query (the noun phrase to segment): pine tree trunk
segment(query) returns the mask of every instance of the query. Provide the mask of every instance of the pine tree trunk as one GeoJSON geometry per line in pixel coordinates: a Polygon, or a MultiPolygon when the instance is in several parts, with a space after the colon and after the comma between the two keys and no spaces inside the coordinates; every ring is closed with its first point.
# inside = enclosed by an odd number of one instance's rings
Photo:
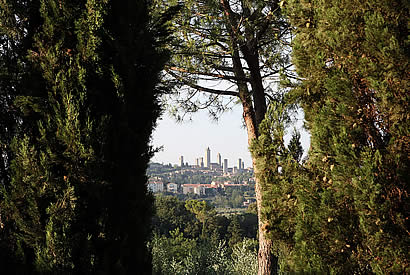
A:
{"type": "MultiPolygon", "coordinates": [[[[263,89],[262,80],[258,64],[258,57],[256,48],[251,51],[242,46],[242,52],[247,62],[251,72],[251,79],[252,93],[249,91],[247,82],[245,81],[246,77],[240,56],[240,47],[236,37],[232,30],[230,30],[232,45],[232,60],[235,77],[237,78],[237,85],[243,109],[243,116],[247,130],[249,147],[259,135],[258,130],[258,126],[265,116],[266,110],[265,94],[263,89]]],[[[258,263],[259,267],[258,275],[276,274],[275,270],[277,265],[277,260],[272,254],[272,242],[266,238],[266,231],[263,225],[264,223],[261,216],[262,197],[261,188],[258,178],[256,177],[256,183],[255,188],[257,203],[259,242],[258,263]]],[[[231,11],[229,6],[229,2],[225,0],[220,1],[230,22],[231,26],[236,26],[235,20],[231,15],[231,11]]],[[[256,159],[252,157],[253,164],[255,175],[257,174],[256,159]]]]}
{"type": "MultiPolygon", "coordinates": [[[[261,212],[262,196],[262,192],[258,177],[256,177],[255,180],[256,182],[255,189],[257,201],[258,226],[259,251],[258,252],[258,275],[277,274],[277,259],[272,253],[272,248],[273,244],[271,240],[267,239],[266,234],[266,222],[262,218],[261,212]]],[[[254,157],[253,159],[254,174],[257,175],[257,169],[254,157]]]]}
{"type": "MultiPolygon", "coordinates": [[[[258,177],[255,177],[255,181],[256,183],[255,188],[257,204],[258,224],[259,247],[258,256],[258,275],[262,275],[277,274],[277,259],[272,253],[272,248],[273,244],[272,241],[266,238],[266,230],[265,223],[263,219],[261,214],[262,198],[262,189],[259,182],[258,177]]],[[[252,104],[243,99],[242,98],[243,115],[247,129],[248,139],[249,147],[252,143],[258,136],[258,130],[252,104]]],[[[253,155],[252,158],[254,173],[256,175],[258,174],[255,157],[253,155]]]]}

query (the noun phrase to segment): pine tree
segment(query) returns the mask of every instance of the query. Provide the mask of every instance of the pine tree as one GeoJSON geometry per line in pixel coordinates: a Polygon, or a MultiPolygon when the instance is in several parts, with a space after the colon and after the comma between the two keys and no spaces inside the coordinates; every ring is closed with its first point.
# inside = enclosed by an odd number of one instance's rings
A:
{"type": "MultiPolygon", "coordinates": [[[[243,110],[243,119],[247,130],[249,146],[259,135],[259,126],[266,113],[268,102],[274,99],[282,91],[277,91],[272,82],[278,80],[279,73],[290,74],[289,51],[290,28],[281,11],[280,1],[237,1],[223,0],[219,1],[187,0],[178,17],[172,22],[175,30],[175,42],[169,45],[172,51],[172,57],[165,67],[166,75],[165,80],[175,84],[175,92],[171,96],[170,110],[174,113],[177,119],[181,119],[188,113],[195,112],[201,109],[207,109],[211,117],[216,118],[224,111],[230,108],[232,102],[240,102],[243,110]]],[[[262,226],[265,221],[259,220],[259,250],[258,257],[259,267],[258,274],[272,274],[272,268],[275,264],[276,260],[271,251],[272,244],[265,236],[265,232],[262,226]]],[[[257,177],[255,188],[258,214],[261,218],[262,192],[257,177]]],[[[158,13],[165,6],[175,5],[178,1],[171,0],[167,1],[157,1],[157,7],[153,13],[158,13]]],[[[257,160],[253,159],[254,165],[257,160]]]]}
{"type": "Polygon", "coordinates": [[[288,148],[292,156],[295,161],[300,162],[303,154],[303,149],[300,140],[300,132],[295,129],[294,128],[291,139],[289,143],[288,148]]]}

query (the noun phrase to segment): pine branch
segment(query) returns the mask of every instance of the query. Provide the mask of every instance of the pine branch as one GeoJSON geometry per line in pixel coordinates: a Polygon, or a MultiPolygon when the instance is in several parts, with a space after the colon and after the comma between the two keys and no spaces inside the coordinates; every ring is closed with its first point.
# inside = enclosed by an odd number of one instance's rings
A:
{"type": "MultiPolygon", "coordinates": [[[[170,70],[179,72],[184,73],[195,75],[199,75],[213,77],[219,79],[228,80],[232,80],[236,81],[239,80],[238,77],[221,74],[207,72],[199,71],[191,71],[183,68],[172,66],[167,66],[166,69],[168,71],[170,70]]],[[[250,81],[250,80],[246,78],[247,79],[241,79],[244,81],[250,81]]]]}
{"type": "Polygon", "coordinates": [[[183,78],[179,76],[175,73],[169,70],[167,70],[167,73],[185,85],[197,90],[200,91],[213,94],[222,95],[235,96],[239,96],[239,93],[237,92],[229,91],[225,90],[213,89],[201,86],[190,82],[183,78]]]}

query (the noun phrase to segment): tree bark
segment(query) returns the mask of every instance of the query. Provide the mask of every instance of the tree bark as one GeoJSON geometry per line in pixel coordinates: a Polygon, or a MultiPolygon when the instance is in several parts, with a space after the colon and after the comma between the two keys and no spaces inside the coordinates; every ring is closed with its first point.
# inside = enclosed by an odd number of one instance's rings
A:
{"type": "Polygon", "coordinates": [[[256,181],[255,188],[257,206],[258,222],[258,238],[259,242],[258,259],[258,275],[277,274],[277,257],[273,255],[272,250],[273,242],[266,237],[266,221],[263,220],[261,211],[262,203],[262,188],[258,179],[258,172],[255,158],[252,156],[254,173],[256,175],[255,180],[256,181]]]}
{"type": "MultiPolygon", "coordinates": [[[[250,70],[253,102],[253,108],[249,108],[247,103],[242,101],[244,111],[243,115],[247,129],[248,139],[248,144],[250,147],[254,139],[258,138],[259,134],[259,126],[265,116],[267,108],[263,85],[258,62],[259,58],[256,49],[249,49],[247,45],[241,46],[241,50],[248,65],[250,70]]],[[[258,178],[258,171],[255,157],[252,156],[253,167],[255,176],[255,189],[257,205],[258,223],[258,236],[259,240],[258,263],[258,275],[277,274],[277,258],[272,253],[273,242],[266,237],[266,221],[264,221],[262,214],[262,203],[263,199],[262,194],[262,187],[258,178]]]]}
{"type": "MultiPolygon", "coordinates": [[[[277,258],[272,253],[272,247],[273,245],[271,240],[267,239],[265,222],[261,214],[263,196],[262,198],[262,188],[258,176],[258,171],[255,157],[252,156],[253,167],[255,176],[255,189],[257,205],[258,223],[259,248],[258,255],[258,275],[264,275],[277,274],[277,258]]],[[[252,100],[246,84],[244,85],[238,85],[240,97],[243,109],[243,116],[247,130],[248,140],[248,144],[250,147],[252,143],[259,135],[258,127],[259,125],[254,106],[257,103],[252,104],[252,100]]],[[[259,114],[259,117],[264,117],[266,110],[267,109],[259,108],[259,110],[263,110],[263,114],[259,114]]],[[[244,72],[235,66],[238,70],[239,75],[244,72]]]]}
{"type": "MultiPolygon", "coordinates": [[[[261,213],[263,197],[262,196],[262,188],[258,176],[258,171],[255,157],[252,156],[252,158],[254,173],[256,175],[255,180],[255,189],[257,206],[258,224],[258,237],[259,241],[258,262],[258,275],[264,275],[277,274],[277,259],[272,253],[272,248],[273,244],[271,240],[267,239],[266,234],[266,221],[264,221],[261,213]]],[[[257,126],[253,108],[251,103],[244,98],[241,98],[243,109],[243,116],[247,130],[248,137],[248,141],[249,147],[252,143],[258,136],[258,130],[257,126]]]]}
{"type": "Polygon", "coordinates": [[[259,61],[260,63],[258,51],[254,42],[250,41],[249,43],[241,45],[240,49],[247,64],[248,64],[250,75],[250,84],[251,84],[254,107],[255,116],[257,126],[261,123],[265,116],[267,110],[265,94],[265,91],[259,66],[260,66],[259,61]]]}
{"type": "MultiPolygon", "coordinates": [[[[258,259],[258,275],[264,275],[277,274],[277,259],[272,253],[273,242],[266,237],[266,221],[263,220],[262,213],[262,203],[263,199],[262,194],[262,188],[258,176],[258,171],[255,157],[252,156],[253,167],[255,176],[255,188],[257,208],[258,222],[258,238],[259,242],[258,259]]],[[[253,109],[251,104],[249,107],[249,103],[242,100],[243,110],[243,116],[247,129],[248,138],[248,142],[249,146],[252,144],[253,140],[257,138],[258,134],[257,125],[255,125],[256,120],[253,114],[253,109]]]]}
{"type": "MultiPolygon", "coordinates": [[[[220,0],[220,2],[227,20],[228,31],[231,37],[232,56],[233,70],[237,83],[239,94],[243,109],[243,116],[247,130],[249,147],[259,135],[259,125],[264,118],[267,109],[265,95],[259,65],[259,61],[258,50],[255,43],[257,41],[250,34],[248,43],[241,43],[238,39],[237,33],[238,17],[231,9],[228,0],[220,0]],[[250,71],[251,79],[250,83],[252,90],[250,93],[246,80],[246,75],[243,68],[240,56],[241,51],[250,71]]],[[[261,215],[262,203],[262,188],[258,179],[258,172],[256,164],[256,159],[252,155],[252,159],[256,182],[255,187],[257,205],[259,241],[258,262],[258,275],[264,275],[277,274],[277,259],[272,253],[273,242],[266,237],[266,223],[261,215]]]]}

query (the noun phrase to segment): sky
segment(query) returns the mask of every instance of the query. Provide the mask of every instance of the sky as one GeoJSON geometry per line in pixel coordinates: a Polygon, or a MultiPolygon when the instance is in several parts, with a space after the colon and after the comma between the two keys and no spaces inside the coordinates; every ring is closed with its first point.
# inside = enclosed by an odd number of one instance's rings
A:
{"type": "Polygon", "coordinates": [[[192,116],[192,120],[178,123],[166,113],[158,123],[157,127],[153,134],[153,140],[152,144],[156,147],[163,146],[163,150],[159,152],[154,156],[153,161],[166,164],[179,164],[179,157],[184,155],[184,161],[190,164],[195,164],[195,159],[199,157],[205,157],[205,151],[208,146],[211,151],[211,162],[217,162],[217,153],[221,154],[222,159],[228,159],[228,167],[232,167],[237,164],[239,157],[245,162],[245,167],[251,167],[251,157],[248,150],[246,129],[242,127],[242,116],[240,106],[222,115],[218,121],[213,121],[208,115],[206,111],[200,111],[192,116]]]}
{"type": "MultiPolygon", "coordinates": [[[[151,161],[166,164],[179,164],[179,157],[183,155],[184,161],[191,165],[195,163],[195,159],[199,157],[205,157],[205,151],[208,146],[211,151],[211,162],[217,162],[217,153],[221,154],[222,159],[228,159],[228,167],[236,166],[240,157],[244,162],[246,167],[252,167],[251,156],[248,150],[247,136],[246,129],[243,127],[241,106],[235,106],[232,111],[223,114],[217,122],[211,120],[206,111],[200,111],[192,116],[192,121],[187,121],[178,123],[166,113],[164,113],[153,133],[152,144],[155,147],[163,146],[163,149],[154,156],[151,161]]],[[[301,142],[306,152],[309,145],[309,137],[306,132],[302,132],[301,142]]],[[[297,127],[300,131],[302,127],[302,119],[299,119],[297,127]]],[[[289,139],[289,135],[285,138],[285,142],[289,139]]]]}

